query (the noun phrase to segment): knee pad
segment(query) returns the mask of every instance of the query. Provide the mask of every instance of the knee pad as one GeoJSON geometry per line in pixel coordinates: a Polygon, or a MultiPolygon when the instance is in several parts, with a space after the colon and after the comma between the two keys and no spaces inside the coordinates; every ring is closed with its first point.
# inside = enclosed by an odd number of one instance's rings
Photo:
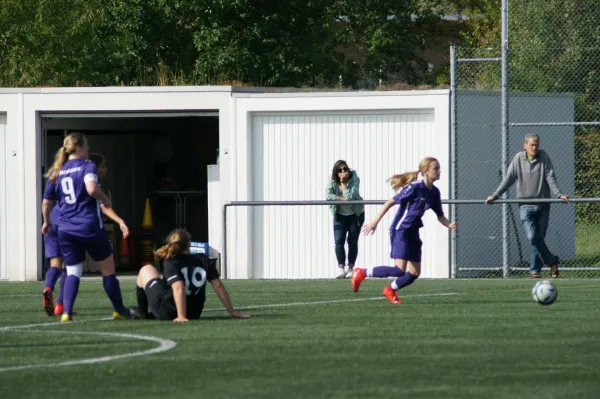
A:
{"type": "Polygon", "coordinates": [[[70,266],[66,266],[67,274],[67,276],[73,275],[79,278],[79,280],[82,276],[83,267],[83,263],[81,263],[74,265],[70,266]]]}

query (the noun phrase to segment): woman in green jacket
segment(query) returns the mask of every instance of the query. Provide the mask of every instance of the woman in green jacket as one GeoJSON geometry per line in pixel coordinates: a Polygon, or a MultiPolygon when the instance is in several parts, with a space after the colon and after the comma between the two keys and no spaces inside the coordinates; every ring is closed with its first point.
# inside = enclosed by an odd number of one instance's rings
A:
{"type": "MultiPolygon", "coordinates": [[[[352,272],[358,253],[358,239],[360,235],[360,231],[365,219],[364,210],[364,205],[329,205],[333,216],[333,224],[335,247],[335,252],[338,264],[339,274],[337,278],[346,278],[352,276],[352,272]],[[348,245],[347,264],[346,270],[346,260],[345,245],[346,241],[348,245]]],[[[333,167],[331,178],[326,188],[326,200],[338,200],[342,201],[359,200],[364,199],[359,195],[360,180],[355,170],[350,170],[347,164],[344,160],[338,160],[333,167]]]]}

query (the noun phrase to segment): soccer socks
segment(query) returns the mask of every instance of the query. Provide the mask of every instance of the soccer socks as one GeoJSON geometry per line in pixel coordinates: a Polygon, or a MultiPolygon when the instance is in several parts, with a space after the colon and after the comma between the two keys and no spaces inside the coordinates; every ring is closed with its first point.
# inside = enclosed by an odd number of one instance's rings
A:
{"type": "Polygon", "coordinates": [[[396,291],[400,289],[413,283],[418,277],[413,275],[409,272],[406,272],[391,283],[390,286],[394,291],[396,291]]]}
{"type": "Polygon", "coordinates": [[[62,304],[63,302],[63,296],[65,285],[65,281],[67,276],[67,272],[66,269],[62,269],[62,271],[60,275],[59,286],[59,291],[57,299],[57,304],[62,304]]]}
{"type": "Polygon", "coordinates": [[[382,278],[389,277],[402,277],[405,273],[400,268],[393,266],[377,266],[375,267],[366,269],[367,277],[382,278]]]}
{"type": "Polygon", "coordinates": [[[103,276],[103,287],[111,302],[115,311],[119,313],[127,312],[123,304],[119,282],[115,274],[107,276],[103,276]]]}
{"type": "Polygon", "coordinates": [[[71,315],[72,313],[74,303],[77,296],[80,282],[80,278],[76,275],[68,275],[65,280],[64,289],[60,289],[62,294],[64,290],[63,298],[65,300],[63,301],[64,307],[63,314],[67,314],[71,315]]]}
{"type": "Polygon", "coordinates": [[[136,287],[136,294],[139,311],[143,313],[144,316],[146,316],[148,312],[148,302],[144,289],[140,287],[136,287]]]}
{"type": "Polygon", "coordinates": [[[60,274],[60,269],[57,267],[50,267],[46,273],[45,284],[45,288],[50,288],[53,292],[55,287],[55,286],[60,274]]]}

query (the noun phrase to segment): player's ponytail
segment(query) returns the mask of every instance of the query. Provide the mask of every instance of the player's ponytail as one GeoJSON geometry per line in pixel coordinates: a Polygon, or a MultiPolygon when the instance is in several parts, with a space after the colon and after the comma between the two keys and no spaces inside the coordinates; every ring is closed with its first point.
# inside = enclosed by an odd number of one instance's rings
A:
{"type": "Polygon", "coordinates": [[[191,236],[186,230],[178,229],[173,231],[168,235],[166,240],[166,244],[156,250],[154,253],[157,258],[161,260],[170,259],[185,253],[189,253],[189,251],[191,240],[191,236]]]}
{"type": "Polygon", "coordinates": [[[408,172],[401,174],[397,174],[392,176],[386,181],[390,183],[393,190],[397,191],[404,186],[411,183],[417,179],[419,173],[424,174],[429,170],[430,165],[434,162],[438,162],[436,158],[431,157],[427,157],[420,162],[418,171],[408,172]]]}
{"type": "Polygon", "coordinates": [[[56,182],[60,171],[65,162],[67,161],[70,155],[76,152],[78,148],[82,147],[87,145],[87,140],[84,134],[78,133],[70,133],[63,141],[63,146],[56,152],[53,165],[46,173],[43,177],[48,177],[52,182],[56,182]]]}
{"type": "Polygon", "coordinates": [[[68,155],[64,147],[61,147],[56,153],[54,158],[54,162],[50,169],[46,172],[47,173],[43,176],[49,178],[51,182],[56,182],[60,170],[68,158],[68,155]]]}
{"type": "Polygon", "coordinates": [[[413,172],[409,172],[401,174],[397,174],[390,177],[387,181],[391,186],[394,191],[398,191],[402,187],[416,180],[419,172],[415,171],[413,172]]]}

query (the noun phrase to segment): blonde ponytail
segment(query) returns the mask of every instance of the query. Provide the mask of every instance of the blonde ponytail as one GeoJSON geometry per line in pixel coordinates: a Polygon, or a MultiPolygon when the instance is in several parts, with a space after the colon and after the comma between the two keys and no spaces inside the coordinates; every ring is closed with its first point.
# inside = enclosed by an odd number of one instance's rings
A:
{"type": "Polygon", "coordinates": [[[185,230],[181,229],[177,229],[172,232],[168,235],[166,240],[166,244],[156,250],[154,253],[157,258],[161,260],[170,259],[185,253],[189,252],[190,245],[191,241],[191,235],[185,230]]]}
{"type": "Polygon", "coordinates": [[[430,157],[426,157],[420,162],[418,171],[411,172],[407,172],[402,174],[397,174],[392,176],[387,180],[390,184],[394,191],[398,191],[401,188],[411,183],[417,179],[419,173],[424,174],[429,170],[430,166],[433,162],[439,162],[436,158],[430,157]]]}
{"type": "Polygon", "coordinates": [[[65,147],[61,147],[56,153],[54,158],[54,162],[52,166],[46,173],[43,177],[49,178],[51,182],[55,183],[58,177],[60,170],[68,158],[65,147]]]}
{"type": "Polygon", "coordinates": [[[87,145],[87,138],[82,133],[72,133],[64,138],[62,147],[56,152],[53,165],[43,177],[49,177],[50,181],[54,183],[57,179],[60,171],[65,162],[68,160],[69,156],[77,151],[77,149],[87,145]]]}
{"type": "Polygon", "coordinates": [[[419,172],[415,170],[414,172],[410,172],[399,174],[394,175],[387,179],[391,186],[394,191],[397,191],[404,186],[411,183],[416,180],[419,172]]]}

